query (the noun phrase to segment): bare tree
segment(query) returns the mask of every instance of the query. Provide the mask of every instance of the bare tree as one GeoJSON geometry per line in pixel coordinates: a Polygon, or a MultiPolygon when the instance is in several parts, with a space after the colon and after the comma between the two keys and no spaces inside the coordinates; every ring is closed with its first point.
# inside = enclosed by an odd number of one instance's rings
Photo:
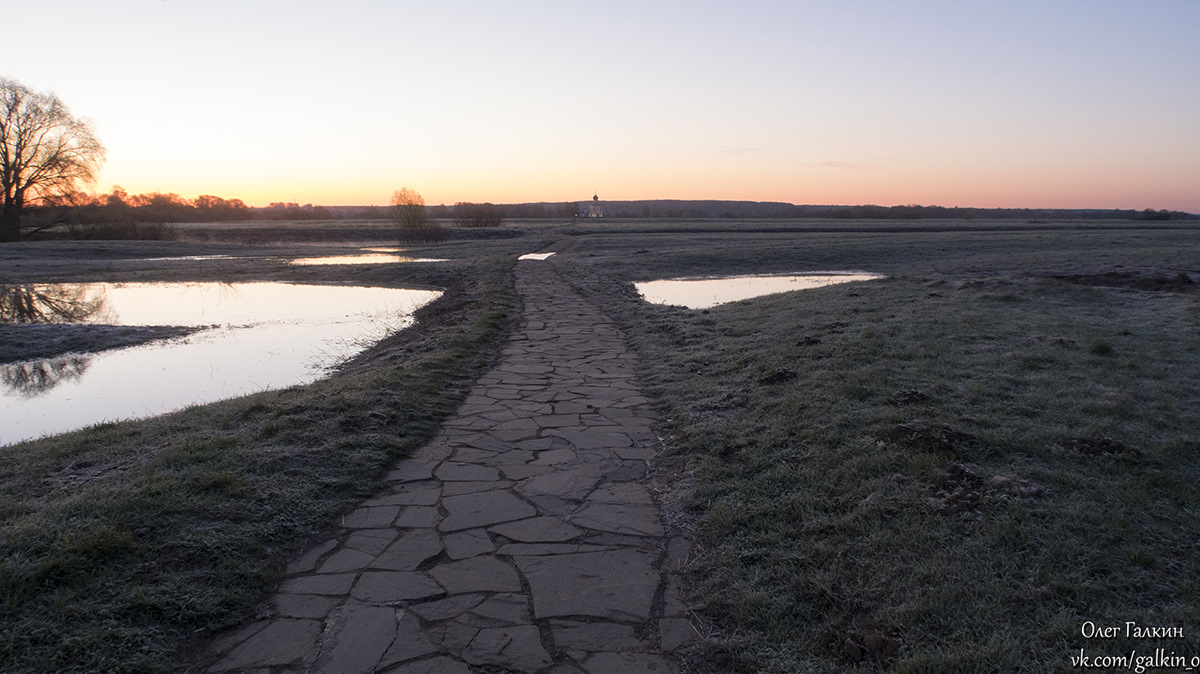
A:
{"type": "Polygon", "coordinates": [[[19,241],[22,211],[26,206],[73,190],[78,182],[90,183],[94,181],[105,156],[105,149],[97,139],[89,121],[75,118],[55,94],[33,92],[14,80],[0,77],[0,189],[3,193],[3,201],[0,207],[0,241],[19,241]]]}
{"type": "Polygon", "coordinates": [[[446,228],[432,223],[429,218],[423,198],[417,191],[404,187],[392,193],[390,215],[399,228],[399,236],[401,240],[414,241],[435,241],[444,240],[448,235],[446,228]]]}
{"type": "Polygon", "coordinates": [[[428,223],[428,217],[423,197],[417,191],[404,187],[393,193],[391,200],[392,209],[391,213],[392,217],[402,229],[418,229],[428,223]]]}

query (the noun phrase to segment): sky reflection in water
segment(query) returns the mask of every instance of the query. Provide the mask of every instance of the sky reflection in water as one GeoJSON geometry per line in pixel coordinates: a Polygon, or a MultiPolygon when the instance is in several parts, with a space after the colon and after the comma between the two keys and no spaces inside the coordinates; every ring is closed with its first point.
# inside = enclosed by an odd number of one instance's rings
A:
{"type": "Polygon", "coordinates": [[[366,287],[299,285],[279,283],[166,283],[158,284],[90,284],[89,293],[101,293],[108,298],[108,314],[115,324],[213,326],[189,337],[99,353],[67,356],[69,367],[59,359],[0,365],[0,377],[6,382],[0,400],[0,445],[42,435],[67,431],[103,421],[143,417],[244,394],[311,382],[325,375],[329,368],[383,337],[412,323],[412,312],[442,294],[437,291],[366,287]]]}
{"type": "Polygon", "coordinates": [[[785,276],[745,276],[708,279],[687,279],[663,280],[635,283],[637,289],[644,299],[653,303],[683,306],[694,309],[706,309],[722,304],[766,295],[813,288],[842,283],[880,279],[881,275],[862,273],[840,272],[826,272],[813,274],[785,276]]]}
{"type": "Polygon", "coordinates": [[[291,264],[304,266],[313,265],[348,265],[371,264],[400,263],[419,263],[442,262],[446,259],[426,258],[414,258],[380,252],[350,255],[300,258],[290,260],[291,264]]]}

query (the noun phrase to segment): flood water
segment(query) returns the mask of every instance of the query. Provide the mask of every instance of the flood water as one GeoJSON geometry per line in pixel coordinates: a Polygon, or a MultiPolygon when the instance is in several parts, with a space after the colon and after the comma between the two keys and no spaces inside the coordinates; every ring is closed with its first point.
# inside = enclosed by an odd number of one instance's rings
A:
{"type": "Polygon", "coordinates": [[[254,392],[312,382],[328,374],[332,367],[383,337],[412,323],[412,312],[441,295],[439,291],[275,283],[132,283],[35,286],[48,298],[42,322],[88,322],[121,325],[212,326],[186,337],[121,349],[0,365],[0,445],[88,426],[102,421],[144,417],[254,392]],[[64,305],[84,307],[61,319],[51,315],[64,305]]]}
{"type": "Polygon", "coordinates": [[[419,263],[442,262],[446,259],[428,258],[412,258],[384,252],[375,252],[349,255],[312,257],[308,258],[299,258],[291,260],[291,264],[304,266],[317,265],[357,265],[395,263],[419,263]]]}
{"type": "Polygon", "coordinates": [[[634,283],[637,289],[644,299],[653,303],[683,306],[694,309],[704,309],[731,302],[767,295],[843,283],[858,282],[879,279],[880,275],[857,272],[822,272],[810,274],[783,276],[743,276],[719,278],[662,280],[634,283]]]}

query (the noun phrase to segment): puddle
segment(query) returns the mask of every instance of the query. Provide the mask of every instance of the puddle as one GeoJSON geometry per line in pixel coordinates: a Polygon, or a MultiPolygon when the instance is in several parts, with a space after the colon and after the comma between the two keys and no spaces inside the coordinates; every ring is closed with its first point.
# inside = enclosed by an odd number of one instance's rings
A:
{"type": "Polygon", "coordinates": [[[201,255],[183,256],[165,257],[139,258],[139,260],[148,262],[177,261],[204,261],[217,260],[234,259],[234,256],[222,254],[213,254],[211,255],[201,255]]]}
{"type": "Polygon", "coordinates": [[[746,276],[704,279],[661,280],[638,283],[634,285],[645,300],[655,303],[683,306],[694,309],[704,309],[722,304],[766,295],[820,287],[836,284],[880,279],[881,275],[852,272],[824,272],[814,274],[783,276],[746,276]]]}
{"type": "Polygon", "coordinates": [[[445,259],[425,258],[415,258],[402,256],[385,252],[373,252],[360,254],[303,258],[291,259],[290,264],[305,266],[314,265],[353,265],[376,264],[445,262],[445,259]]]}
{"type": "Polygon", "coordinates": [[[153,284],[30,285],[47,298],[66,297],[74,300],[45,306],[32,303],[42,322],[98,322],[132,326],[161,325],[212,326],[186,337],[115,350],[0,365],[0,445],[88,426],[103,421],[145,417],[259,391],[309,383],[326,375],[332,367],[389,334],[412,323],[412,312],[441,295],[438,291],[274,283],[165,283],[153,284]],[[83,308],[70,310],[71,302],[83,308]]]}
{"type": "Polygon", "coordinates": [[[554,252],[548,252],[546,253],[531,253],[522,255],[518,257],[518,260],[544,260],[551,256],[557,254],[554,252]]]}

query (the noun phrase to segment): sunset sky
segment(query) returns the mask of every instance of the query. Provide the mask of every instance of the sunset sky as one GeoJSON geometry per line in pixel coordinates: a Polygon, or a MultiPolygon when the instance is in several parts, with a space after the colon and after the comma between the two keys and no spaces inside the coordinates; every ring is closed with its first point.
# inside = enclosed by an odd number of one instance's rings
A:
{"type": "Polygon", "coordinates": [[[4,4],[0,73],[36,90],[56,92],[75,114],[92,119],[109,156],[95,189],[218,195],[261,206],[276,200],[331,205],[384,204],[401,185],[420,191],[428,203],[558,201],[590,199],[738,199],[806,204],[935,204],[943,206],[1172,209],[1200,213],[1200,4],[1195,0],[823,1],[796,0],[581,2],[568,0],[485,2],[178,0],[42,1],[4,4]]]}

